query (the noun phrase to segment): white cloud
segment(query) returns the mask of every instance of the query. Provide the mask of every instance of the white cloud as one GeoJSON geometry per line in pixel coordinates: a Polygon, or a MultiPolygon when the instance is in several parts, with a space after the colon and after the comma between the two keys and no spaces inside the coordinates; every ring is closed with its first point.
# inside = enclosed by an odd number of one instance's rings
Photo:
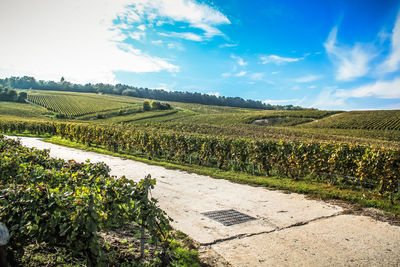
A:
{"type": "Polygon", "coordinates": [[[399,10],[394,28],[393,29],[391,37],[391,52],[387,59],[378,67],[378,70],[384,73],[397,71],[399,69],[400,61],[400,12],[399,10]]]}
{"type": "MultiPolygon", "coordinates": [[[[130,11],[135,14],[139,14],[140,17],[147,17],[155,21],[155,25],[160,26],[170,19],[170,20],[188,23],[192,28],[196,28],[205,32],[201,39],[211,38],[217,35],[223,35],[219,29],[215,27],[224,24],[230,24],[229,20],[226,16],[216,9],[204,3],[198,3],[193,0],[131,0],[132,5],[130,7],[130,11]]],[[[184,39],[198,41],[198,39],[188,38],[184,39]]],[[[171,37],[178,37],[180,36],[171,35],[171,37]]]]}
{"type": "Polygon", "coordinates": [[[264,77],[264,73],[253,73],[250,75],[250,79],[260,81],[258,80],[262,80],[264,77]]]}
{"type": "Polygon", "coordinates": [[[310,106],[310,107],[322,109],[333,110],[347,110],[348,108],[344,98],[338,97],[335,94],[336,87],[328,87],[326,88],[320,92],[314,101],[310,106]]]}
{"type": "Polygon", "coordinates": [[[209,92],[205,94],[209,95],[213,95],[217,97],[221,96],[220,95],[220,93],[218,92],[209,92]]]}
{"type": "Polygon", "coordinates": [[[146,30],[146,26],[142,24],[143,25],[139,25],[137,28],[142,31],[145,31],[146,30]]]}
{"type": "Polygon", "coordinates": [[[167,33],[159,33],[159,35],[167,37],[174,37],[188,40],[195,41],[203,41],[203,36],[189,32],[171,32],[167,33]]]}
{"type": "Polygon", "coordinates": [[[0,54],[0,76],[13,76],[30,75],[40,79],[48,79],[57,80],[62,76],[72,82],[107,82],[112,83],[116,82],[114,72],[118,71],[137,72],[154,72],[164,70],[173,72],[178,71],[178,67],[161,58],[150,56],[137,49],[127,49],[121,50],[120,44],[126,37],[121,29],[113,25],[113,20],[119,16],[132,23],[136,23],[141,19],[138,12],[131,10],[127,10],[126,6],[133,2],[128,0],[88,0],[84,1],[74,0],[69,1],[53,0],[38,0],[34,1],[16,0],[1,0],[0,7],[2,14],[0,18],[1,45],[0,54]]]}
{"type": "Polygon", "coordinates": [[[229,43],[225,44],[219,45],[219,48],[231,47],[235,47],[238,45],[236,44],[230,44],[229,43]]]}
{"type": "Polygon", "coordinates": [[[176,49],[180,51],[181,51],[185,50],[183,46],[181,44],[177,43],[168,43],[167,46],[169,49],[176,49]]]}
{"type": "Polygon", "coordinates": [[[163,41],[161,40],[152,40],[151,43],[155,45],[159,45],[163,44],[163,41]]]}
{"type": "Polygon", "coordinates": [[[299,105],[295,103],[297,103],[302,99],[291,99],[277,100],[267,99],[261,102],[265,103],[263,104],[280,105],[288,104],[299,105]]]}
{"type": "Polygon", "coordinates": [[[241,66],[246,66],[248,63],[244,61],[241,57],[233,55],[231,55],[231,58],[235,60],[236,60],[237,64],[241,66]]]}
{"type": "Polygon", "coordinates": [[[242,71],[236,74],[235,75],[235,76],[240,77],[242,77],[246,75],[248,73],[246,71],[242,71]]]}
{"type": "Polygon", "coordinates": [[[232,74],[228,72],[224,73],[222,73],[221,76],[224,77],[230,77],[232,74]]]}
{"type": "Polygon", "coordinates": [[[310,89],[313,89],[318,88],[314,85],[309,86],[310,89]]]}
{"type": "Polygon", "coordinates": [[[260,56],[260,60],[262,61],[262,64],[273,63],[277,65],[281,65],[287,63],[296,62],[301,60],[305,58],[302,57],[298,58],[282,57],[277,55],[270,55],[266,56],[260,56]]]}
{"type": "Polygon", "coordinates": [[[352,47],[337,46],[337,27],[334,27],[329,34],[328,38],[324,44],[325,49],[328,54],[332,59],[337,66],[337,73],[336,78],[337,80],[348,81],[366,75],[370,69],[368,65],[375,55],[369,52],[359,44],[356,44],[352,47]]]}
{"type": "Polygon", "coordinates": [[[137,40],[141,40],[141,38],[145,36],[145,33],[143,32],[130,32],[129,35],[130,38],[137,40]]]}
{"type": "Polygon", "coordinates": [[[270,73],[273,75],[275,75],[279,73],[279,71],[275,71],[270,73]]]}
{"type": "Polygon", "coordinates": [[[368,97],[372,96],[385,99],[400,99],[400,78],[397,78],[391,81],[378,81],[372,84],[361,86],[355,89],[351,90],[337,90],[335,96],[342,98],[361,98],[368,97]]]}
{"type": "Polygon", "coordinates": [[[295,78],[295,82],[300,83],[306,83],[315,81],[321,78],[321,76],[317,75],[308,75],[306,76],[297,78],[296,80],[295,78]]]}

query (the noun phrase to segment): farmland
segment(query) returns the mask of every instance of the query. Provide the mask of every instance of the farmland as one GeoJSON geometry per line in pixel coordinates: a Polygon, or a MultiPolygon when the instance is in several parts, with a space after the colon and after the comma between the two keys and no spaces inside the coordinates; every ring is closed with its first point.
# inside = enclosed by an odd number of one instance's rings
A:
{"type": "Polygon", "coordinates": [[[395,126],[399,119],[400,111],[364,111],[350,112],[307,110],[284,111],[280,110],[261,110],[214,106],[174,102],[169,102],[173,108],[169,110],[143,111],[143,99],[137,98],[112,95],[102,95],[90,93],[60,92],[29,90],[28,95],[29,104],[1,102],[0,113],[2,120],[46,120],[53,122],[57,120],[83,122],[100,125],[124,124],[146,129],[150,132],[154,129],[163,131],[236,138],[240,137],[253,138],[265,140],[281,140],[331,142],[340,142],[389,147],[399,147],[400,139],[400,132],[395,126]]]}
{"type": "MultiPolygon", "coordinates": [[[[0,102],[0,133],[12,134],[46,136],[50,142],[122,157],[157,165],[180,169],[237,182],[300,193],[329,200],[339,199],[365,207],[374,207],[387,211],[396,216],[400,215],[400,199],[398,188],[400,181],[400,132],[392,121],[398,117],[399,111],[377,111],[351,112],[312,110],[260,110],[170,102],[171,110],[146,109],[143,104],[145,99],[84,93],[28,91],[28,103],[0,102]]],[[[103,216],[95,220],[100,232],[107,224],[106,215],[114,210],[98,210],[103,216]]],[[[94,246],[99,247],[102,239],[97,237],[83,242],[80,247],[94,246]]],[[[20,148],[21,152],[35,155],[46,162],[50,160],[45,152],[27,151],[20,148]]],[[[70,190],[89,190],[95,185],[95,192],[105,184],[83,185],[70,190]]],[[[53,168],[45,173],[59,177],[70,177],[70,173],[59,173],[53,168]]],[[[86,170],[94,167],[88,163],[73,171],[86,175],[86,170]]],[[[88,195],[81,203],[82,210],[90,208],[90,199],[88,195]]],[[[107,196],[97,195],[99,208],[106,208],[100,201],[107,201],[107,196]]],[[[141,222],[140,214],[131,214],[129,218],[135,222],[141,222]]],[[[67,204],[73,211],[76,200],[71,198],[67,204]]],[[[5,160],[11,164],[25,155],[11,159],[7,156],[5,160]]],[[[60,162],[56,163],[50,162],[45,165],[58,164],[68,167],[72,163],[60,162]]],[[[43,185],[51,190],[50,180],[45,180],[43,185]]],[[[131,190],[141,190],[139,184],[134,184],[131,190]]],[[[10,205],[8,216],[13,216],[14,211],[10,205]]],[[[22,179],[21,186],[32,186],[22,179]]],[[[38,227],[35,234],[41,235],[42,228],[38,227]]],[[[78,232],[82,225],[76,223],[78,232]]],[[[107,253],[108,247],[100,247],[107,253]]],[[[42,239],[50,244],[52,240],[42,239]]],[[[113,184],[112,178],[105,176],[113,184]]],[[[68,179],[59,183],[69,183],[68,179]]],[[[70,245],[68,250],[75,251],[70,245]]],[[[138,255],[130,254],[132,258],[138,255]]]]}
{"type": "Polygon", "coordinates": [[[396,194],[398,177],[396,170],[400,137],[400,131],[393,127],[398,111],[381,111],[351,112],[308,110],[283,111],[279,110],[260,110],[171,102],[172,110],[156,110],[144,111],[143,106],[143,99],[128,97],[103,95],[84,93],[29,91],[28,101],[35,104],[20,104],[11,109],[2,109],[0,128],[2,132],[28,133],[42,135],[56,135],[69,140],[91,146],[98,146],[114,152],[131,154],[155,160],[208,167],[266,176],[275,175],[297,179],[316,179],[327,183],[342,184],[347,186],[369,188],[394,200],[396,194]],[[63,120],[58,119],[50,113],[67,115],[63,120]],[[371,128],[373,122],[380,122],[382,126],[371,128]],[[134,112],[112,112],[116,110],[134,110],[134,112]],[[353,127],[335,127],[338,125],[353,125],[353,127]]]}
{"type": "Polygon", "coordinates": [[[122,97],[112,96],[105,97],[100,95],[90,93],[52,92],[42,92],[34,91],[28,93],[28,101],[35,104],[43,107],[52,112],[63,115],[65,117],[72,118],[90,114],[99,113],[99,114],[114,111],[125,113],[134,111],[138,111],[142,104],[142,102],[131,99],[127,99],[122,97]]]}
{"type": "Polygon", "coordinates": [[[318,122],[304,124],[302,127],[309,128],[323,128],[346,129],[351,129],[374,130],[400,130],[400,111],[396,110],[381,110],[379,111],[353,111],[347,112],[319,120],[318,122]]]}

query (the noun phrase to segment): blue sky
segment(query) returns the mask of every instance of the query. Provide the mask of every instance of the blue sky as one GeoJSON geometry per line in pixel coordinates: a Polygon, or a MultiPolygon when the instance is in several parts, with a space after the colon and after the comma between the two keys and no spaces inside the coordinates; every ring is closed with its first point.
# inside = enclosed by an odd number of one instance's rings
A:
{"type": "Polygon", "coordinates": [[[273,104],[290,104],[323,109],[400,109],[400,5],[398,1],[383,0],[323,1],[269,1],[220,0],[210,1],[184,0],[73,0],[69,1],[55,0],[5,0],[0,3],[0,30],[3,36],[0,54],[0,77],[14,75],[31,75],[40,79],[59,80],[61,76],[72,82],[98,82],[121,83],[143,87],[185,91],[249,98],[273,104]]]}

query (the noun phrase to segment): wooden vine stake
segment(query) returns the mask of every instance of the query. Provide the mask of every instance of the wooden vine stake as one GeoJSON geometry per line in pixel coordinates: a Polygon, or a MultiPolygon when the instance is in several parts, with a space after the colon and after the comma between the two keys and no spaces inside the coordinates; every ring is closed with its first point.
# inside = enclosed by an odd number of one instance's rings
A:
{"type": "Polygon", "coordinates": [[[147,214],[145,214],[147,210],[148,200],[149,180],[150,182],[151,176],[149,173],[145,178],[144,185],[144,191],[145,189],[144,195],[145,193],[144,200],[143,198],[144,203],[141,203],[144,205],[144,209],[142,211],[141,218],[142,216],[141,224],[141,228],[140,247],[140,258],[143,258],[144,256],[144,250],[146,238],[145,236],[146,218],[147,214]]]}

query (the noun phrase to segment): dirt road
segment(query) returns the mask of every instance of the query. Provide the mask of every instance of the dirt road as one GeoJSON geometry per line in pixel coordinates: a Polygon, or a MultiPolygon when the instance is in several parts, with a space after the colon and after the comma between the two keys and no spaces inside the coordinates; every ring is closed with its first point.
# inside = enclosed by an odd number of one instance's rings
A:
{"type": "Polygon", "coordinates": [[[20,138],[24,145],[41,149],[49,149],[52,157],[82,161],[89,159],[93,162],[103,161],[110,166],[112,174],[118,176],[124,175],[132,179],[137,180],[150,173],[158,182],[152,194],[159,202],[161,208],[174,219],[173,226],[185,233],[201,244],[204,250],[210,248],[233,266],[384,266],[400,266],[400,227],[374,220],[370,217],[345,214],[342,208],[320,201],[306,199],[302,194],[288,194],[278,191],[271,191],[263,188],[237,184],[200,175],[183,172],[100,154],[73,149],[46,143],[37,138],[24,138],[20,138]],[[224,219],[232,219],[234,223],[241,219],[248,219],[249,221],[228,226],[208,217],[204,213],[232,209],[249,216],[231,217],[223,213],[224,219]]]}

